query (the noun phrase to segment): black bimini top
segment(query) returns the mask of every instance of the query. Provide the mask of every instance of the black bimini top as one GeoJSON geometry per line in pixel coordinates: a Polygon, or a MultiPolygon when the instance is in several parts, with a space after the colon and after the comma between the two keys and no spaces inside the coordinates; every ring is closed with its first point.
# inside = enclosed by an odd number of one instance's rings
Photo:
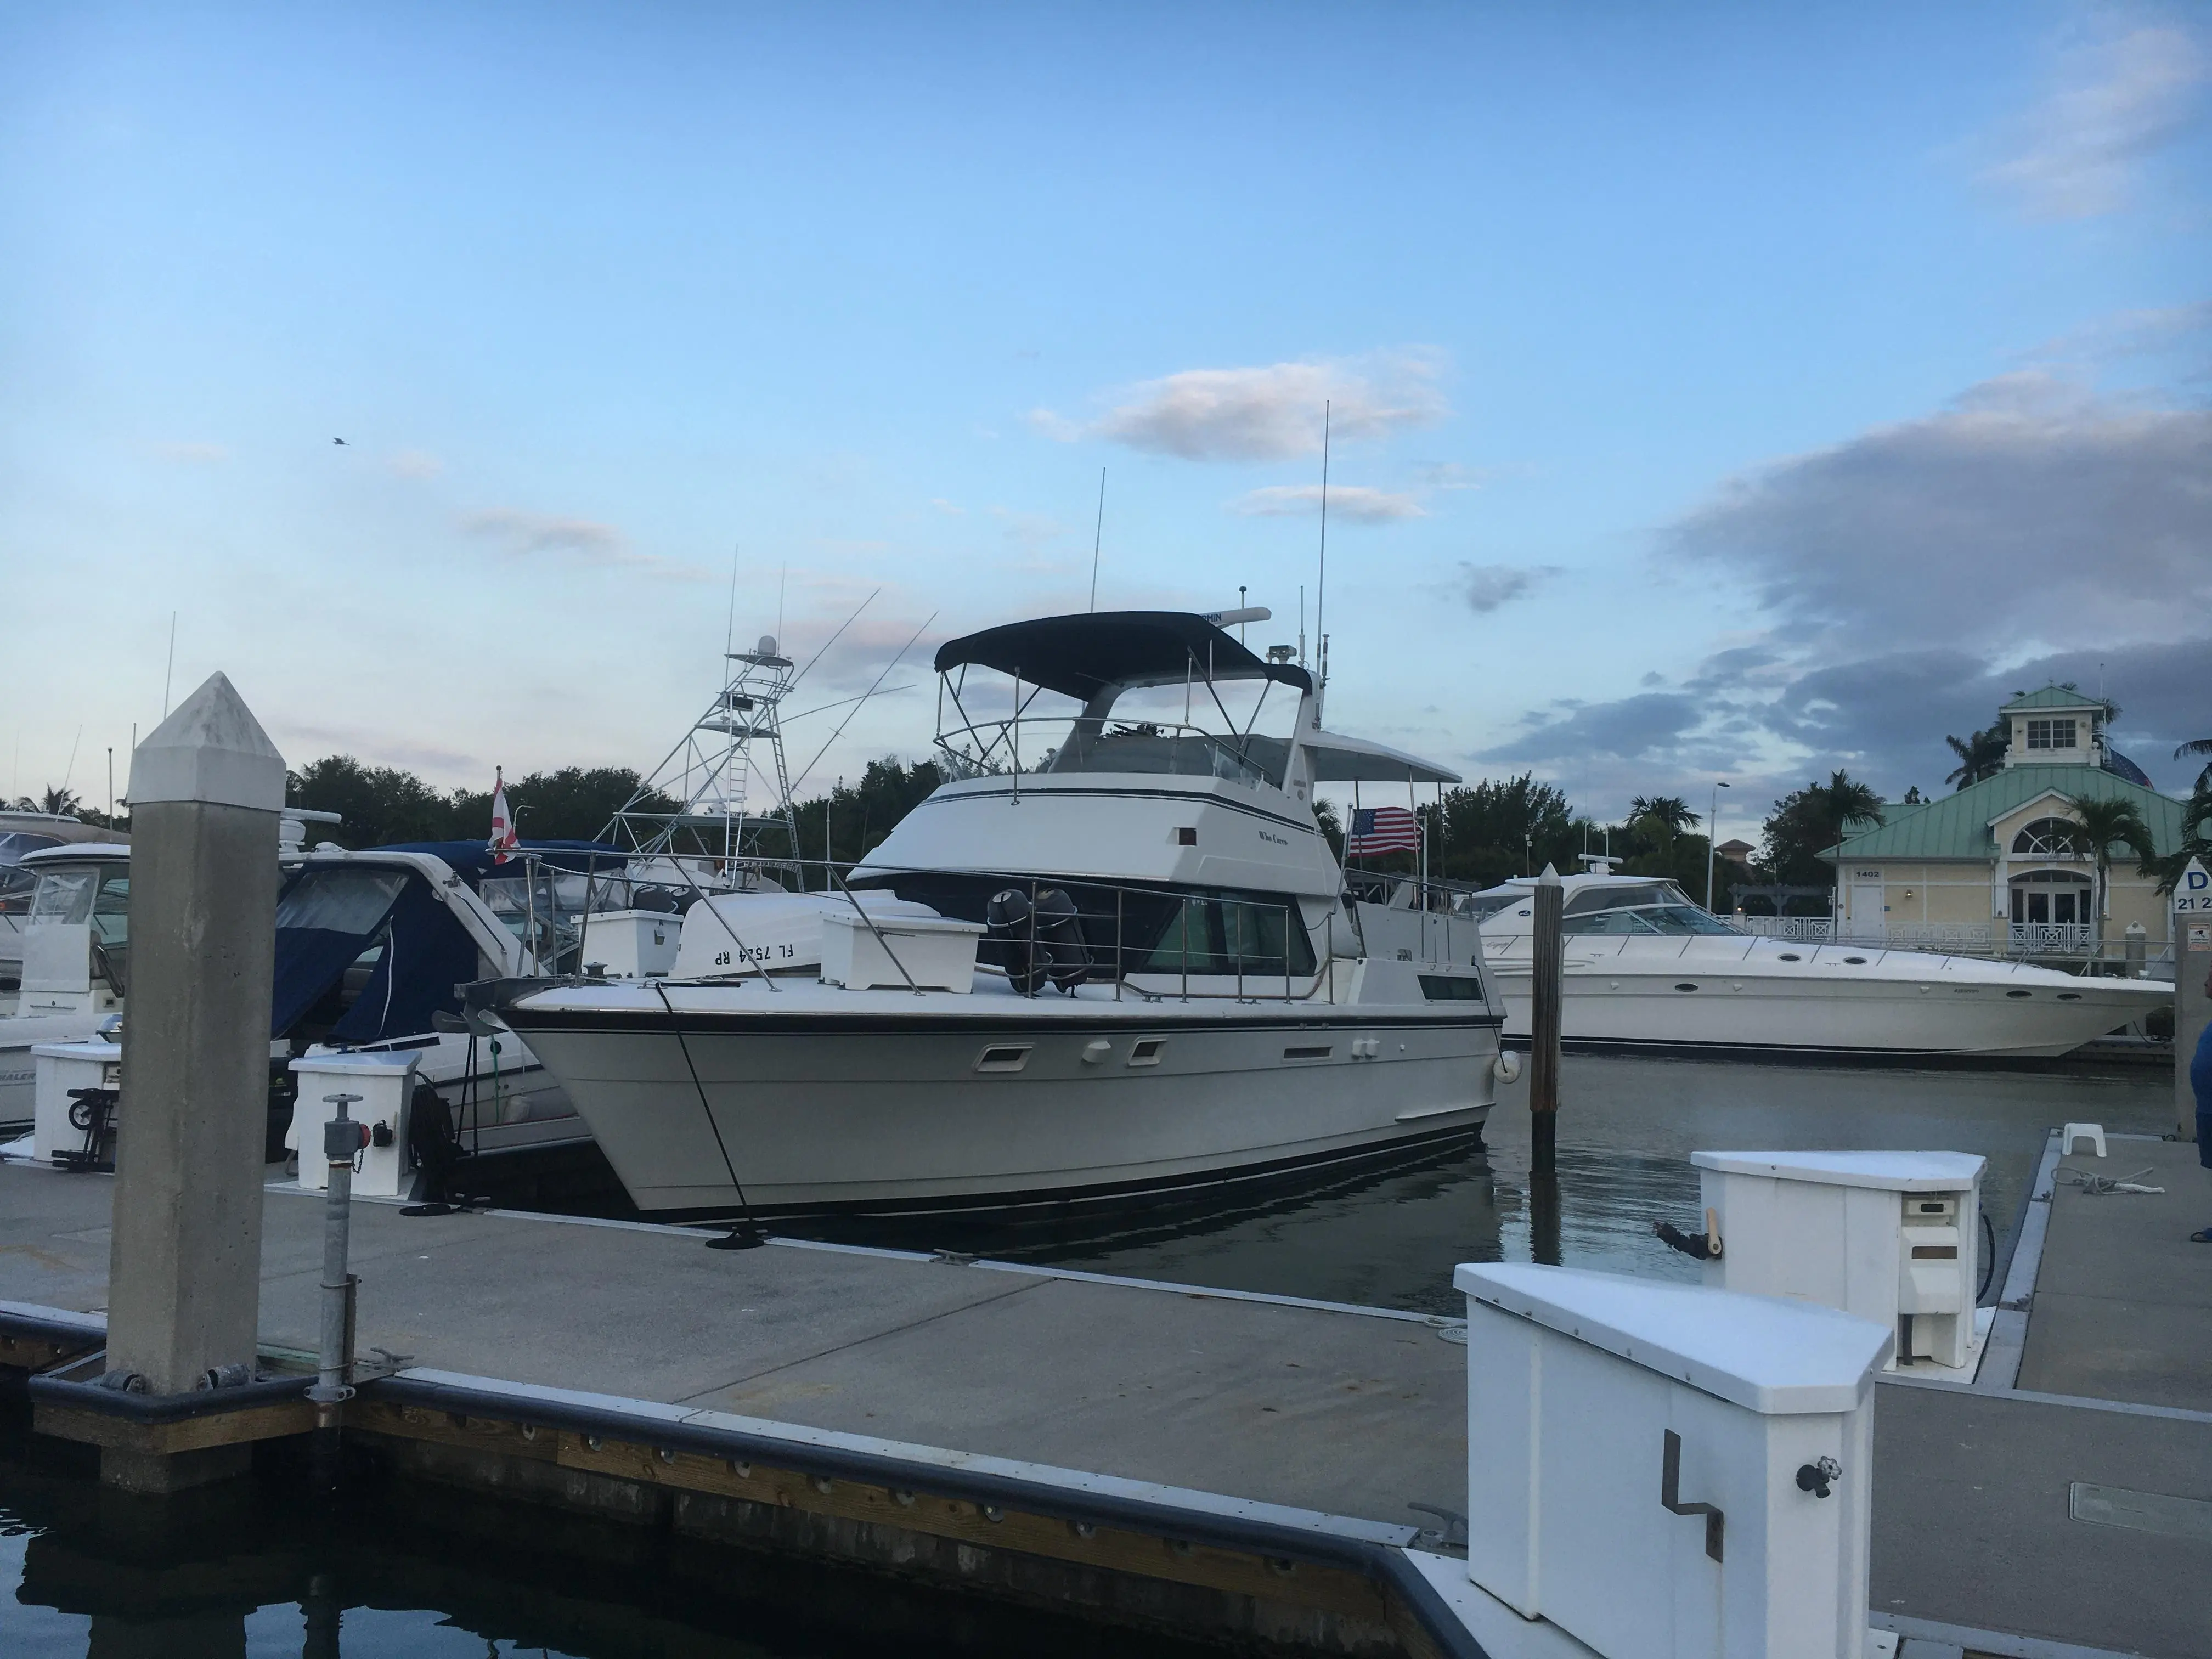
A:
{"type": "Polygon", "coordinates": [[[970,664],[989,667],[1087,703],[1107,689],[1181,682],[1188,676],[1227,680],[1265,678],[1311,692],[1311,678],[1301,666],[1267,662],[1217,625],[1194,613],[1146,611],[1078,614],[1005,624],[950,641],[939,648],[933,665],[939,674],[970,664]]]}

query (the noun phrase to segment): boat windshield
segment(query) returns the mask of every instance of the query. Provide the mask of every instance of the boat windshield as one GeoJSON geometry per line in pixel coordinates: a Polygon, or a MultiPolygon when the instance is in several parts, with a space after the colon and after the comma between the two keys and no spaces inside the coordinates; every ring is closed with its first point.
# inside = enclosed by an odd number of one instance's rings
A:
{"type": "Polygon", "coordinates": [[[1563,932],[1569,934],[1626,935],[1734,935],[1737,931],[1733,926],[1692,903],[1677,885],[1669,882],[1590,887],[1570,897],[1564,907],[1563,932]]]}
{"type": "Polygon", "coordinates": [[[1454,906],[1455,912],[1479,921],[1487,918],[1510,906],[1527,903],[1530,896],[1528,892],[1507,892],[1504,893],[1479,893],[1463,896],[1454,906]]]}
{"type": "Polygon", "coordinates": [[[130,872],[128,864],[115,860],[84,865],[46,865],[38,872],[38,884],[31,901],[29,920],[33,924],[90,924],[99,942],[106,946],[127,944],[130,872]]]}
{"type": "Polygon", "coordinates": [[[1187,682],[1118,688],[1082,704],[1060,693],[1011,681],[993,686],[970,665],[963,683],[946,675],[939,744],[940,763],[950,777],[962,778],[999,774],[1140,774],[1208,777],[1282,787],[1299,699],[1297,689],[1265,678],[1208,681],[1200,675],[1187,682]]]}

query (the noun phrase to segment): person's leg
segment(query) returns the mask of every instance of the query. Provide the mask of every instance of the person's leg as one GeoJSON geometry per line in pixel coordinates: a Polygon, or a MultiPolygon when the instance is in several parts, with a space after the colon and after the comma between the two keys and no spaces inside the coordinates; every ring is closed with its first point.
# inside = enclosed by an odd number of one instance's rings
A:
{"type": "MultiPolygon", "coordinates": [[[[2205,1109],[2203,1092],[2198,1093],[2199,1109],[2196,1115],[2197,1136],[2201,1166],[2205,1170],[2209,1179],[2212,1179],[2212,1109],[2205,1109]]],[[[2212,1244],[2212,1226],[2209,1226],[2191,1234],[2191,1242],[2212,1244]]]]}

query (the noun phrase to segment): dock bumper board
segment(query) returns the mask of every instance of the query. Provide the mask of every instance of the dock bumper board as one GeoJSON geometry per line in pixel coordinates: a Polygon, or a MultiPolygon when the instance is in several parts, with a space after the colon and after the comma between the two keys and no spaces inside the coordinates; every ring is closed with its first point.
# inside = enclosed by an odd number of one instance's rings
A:
{"type": "Polygon", "coordinates": [[[170,1395],[137,1394],[50,1376],[32,1376],[27,1383],[36,1432],[63,1439],[126,1450],[167,1455],[305,1434],[315,1426],[316,1408],[305,1396],[314,1377],[303,1376],[170,1395]]]}
{"type": "Polygon", "coordinates": [[[34,1373],[78,1358],[105,1346],[106,1326],[103,1316],[0,1300],[0,1368],[34,1373]]]}
{"type": "Polygon", "coordinates": [[[990,1508],[1012,1508],[1055,1519],[1156,1532],[1188,1541],[1375,1573],[1382,1550],[1413,1544],[1419,1529],[1097,1474],[679,1407],[499,1382],[456,1374],[411,1370],[363,1386],[362,1398],[380,1404],[416,1406],[470,1418],[498,1419],[672,1453],[690,1453],[724,1462],[755,1462],[807,1475],[902,1490],[919,1488],[990,1508]]]}
{"type": "Polygon", "coordinates": [[[347,1414],[349,1431],[459,1447],[670,1490],[708,1503],[722,1500],[763,1506],[755,1513],[803,1512],[1152,1580],[1188,1585],[1350,1619],[1370,1632],[1395,1625],[1433,1659],[1492,1659],[1407,1558],[1420,1529],[1110,1476],[712,1412],[415,1369],[366,1384],[347,1414]]]}

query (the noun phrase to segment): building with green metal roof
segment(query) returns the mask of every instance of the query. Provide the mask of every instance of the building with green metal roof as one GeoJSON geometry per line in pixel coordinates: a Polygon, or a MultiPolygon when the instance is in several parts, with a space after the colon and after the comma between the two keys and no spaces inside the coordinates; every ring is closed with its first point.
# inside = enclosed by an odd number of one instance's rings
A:
{"type": "Polygon", "coordinates": [[[2138,874],[2135,854],[2118,848],[2112,855],[2100,917],[2095,902],[2096,862],[2074,839],[2075,799],[2124,799],[2135,805],[2160,856],[2176,850],[2183,836],[2183,804],[2136,781],[2142,775],[2105,740],[2107,705],[2072,688],[2053,685],[2016,696],[1998,711],[2011,741],[2002,769],[1941,800],[1885,806],[1885,821],[1849,836],[1821,855],[1837,867],[1837,930],[1843,937],[1959,948],[1992,948],[2034,956],[2086,954],[2100,939],[2117,949],[2131,921],[2143,924],[2154,955],[2170,941],[2168,908],[2153,878],[2138,874]]]}

